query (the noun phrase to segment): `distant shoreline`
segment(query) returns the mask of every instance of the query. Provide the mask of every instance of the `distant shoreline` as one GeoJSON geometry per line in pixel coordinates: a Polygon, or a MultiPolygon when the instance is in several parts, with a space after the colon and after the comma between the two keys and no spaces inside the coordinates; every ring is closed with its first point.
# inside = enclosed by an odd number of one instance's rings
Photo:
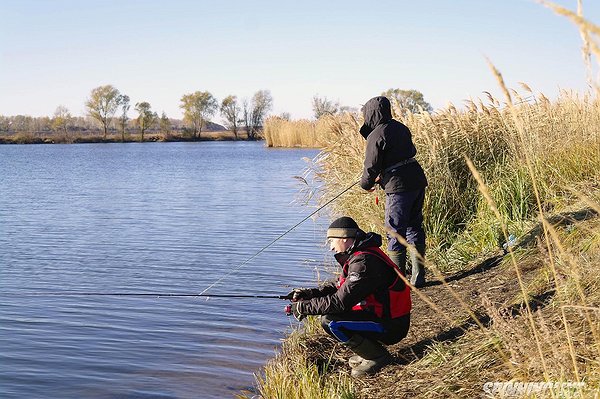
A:
{"type": "MultiPolygon", "coordinates": [[[[0,144],[71,144],[94,143],[127,143],[142,142],[140,134],[125,134],[124,140],[120,133],[110,134],[105,138],[100,134],[96,133],[50,133],[45,132],[43,133],[22,133],[0,134],[0,144]]],[[[178,134],[149,133],[144,135],[144,142],[184,142],[207,141],[251,141],[264,140],[261,136],[254,140],[249,140],[245,132],[238,133],[237,140],[231,131],[208,131],[201,133],[199,137],[193,138],[188,135],[178,134]]]]}

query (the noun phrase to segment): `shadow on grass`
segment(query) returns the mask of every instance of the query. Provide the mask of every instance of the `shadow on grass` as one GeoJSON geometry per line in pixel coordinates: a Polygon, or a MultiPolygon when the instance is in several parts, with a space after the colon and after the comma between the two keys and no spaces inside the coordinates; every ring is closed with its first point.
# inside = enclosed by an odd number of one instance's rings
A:
{"type": "MultiPolygon", "coordinates": [[[[589,220],[598,217],[598,213],[592,208],[585,208],[577,211],[567,212],[554,215],[547,219],[549,223],[556,228],[563,227],[567,227],[578,222],[589,220]]],[[[529,248],[535,245],[537,237],[541,236],[543,233],[543,227],[541,223],[539,223],[520,239],[515,248],[529,248]]]]}
{"type": "MultiPolygon", "coordinates": [[[[503,259],[504,255],[496,255],[485,260],[474,267],[470,269],[453,274],[444,279],[444,282],[448,283],[460,280],[473,275],[487,271],[499,265],[503,259]]],[[[444,283],[440,280],[432,280],[426,282],[423,287],[438,286],[444,283]]]]}
{"type": "MultiPolygon", "coordinates": [[[[566,227],[572,225],[577,222],[588,220],[598,217],[598,213],[593,208],[585,208],[577,211],[567,212],[554,215],[547,219],[550,224],[555,227],[566,227]]],[[[447,283],[457,281],[473,275],[487,271],[499,265],[506,254],[506,251],[504,254],[496,255],[487,259],[470,269],[459,272],[449,276],[443,280],[447,283]]],[[[513,249],[526,248],[530,248],[535,245],[539,236],[543,234],[543,226],[539,222],[537,225],[524,234],[513,249]]],[[[432,280],[426,282],[423,287],[428,287],[441,285],[444,283],[440,280],[432,280]]]]}

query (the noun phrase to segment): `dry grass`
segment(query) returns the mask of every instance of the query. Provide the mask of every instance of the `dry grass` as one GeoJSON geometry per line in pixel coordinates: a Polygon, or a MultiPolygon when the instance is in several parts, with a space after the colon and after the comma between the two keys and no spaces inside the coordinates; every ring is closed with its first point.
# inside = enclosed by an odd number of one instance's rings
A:
{"type": "Polygon", "coordinates": [[[316,148],[320,147],[321,142],[318,135],[318,131],[317,127],[319,123],[306,120],[289,121],[278,117],[268,117],[265,122],[263,134],[268,147],[299,147],[316,148]]]}
{"type": "MultiPolygon", "coordinates": [[[[553,103],[541,94],[515,107],[525,138],[521,140],[510,110],[498,100],[490,97],[487,104],[470,102],[467,110],[458,110],[452,106],[435,114],[409,114],[403,122],[410,127],[418,150],[418,158],[425,170],[430,183],[425,206],[429,253],[442,270],[449,270],[483,252],[495,249],[503,240],[500,230],[500,225],[479,193],[477,184],[465,161],[465,157],[470,159],[481,174],[498,206],[503,221],[507,223],[511,233],[519,234],[524,227],[522,222],[529,219],[538,211],[531,177],[524,161],[526,154],[532,154],[534,169],[544,207],[548,210],[564,205],[569,199],[569,190],[598,179],[600,175],[600,137],[596,128],[600,123],[600,102],[592,97],[581,98],[566,92],[553,103]]],[[[324,200],[352,184],[361,176],[365,142],[357,132],[361,122],[355,115],[346,114],[320,120],[317,131],[322,143],[322,151],[315,163],[314,174],[322,183],[320,194],[324,200]]],[[[357,188],[335,201],[335,213],[347,214],[357,219],[364,228],[384,233],[380,226],[383,213],[384,192],[366,193],[357,188]],[[376,205],[375,196],[382,200],[376,205]]]]}

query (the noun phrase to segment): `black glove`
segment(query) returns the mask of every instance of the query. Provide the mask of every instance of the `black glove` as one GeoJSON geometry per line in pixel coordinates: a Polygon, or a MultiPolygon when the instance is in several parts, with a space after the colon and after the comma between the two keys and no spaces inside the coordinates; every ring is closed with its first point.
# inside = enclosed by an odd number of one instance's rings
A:
{"type": "Polygon", "coordinates": [[[295,303],[290,304],[285,307],[285,312],[288,316],[292,316],[293,315],[298,321],[302,321],[306,316],[307,315],[302,314],[299,309],[299,303],[297,302],[293,302],[295,303]]]}
{"type": "Polygon", "coordinates": [[[311,299],[312,297],[312,289],[306,288],[294,288],[289,294],[288,292],[287,298],[291,300],[293,302],[304,299],[311,299]]]}

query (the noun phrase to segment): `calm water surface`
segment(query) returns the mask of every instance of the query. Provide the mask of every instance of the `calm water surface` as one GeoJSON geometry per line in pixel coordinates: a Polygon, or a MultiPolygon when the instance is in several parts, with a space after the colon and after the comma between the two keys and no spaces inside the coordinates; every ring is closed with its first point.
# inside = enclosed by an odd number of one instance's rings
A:
{"type": "MultiPolygon", "coordinates": [[[[23,293],[65,291],[199,293],[242,263],[313,210],[294,203],[301,186],[293,176],[301,174],[305,166],[302,157],[314,157],[316,150],[267,150],[262,143],[209,142],[205,143],[158,143],[0,146],[0,398],[195,398],[230,397],[254,384],[254,374],[273,355],[291,322],[283,313],[284,300],[129,297],[57,297],[27,296],[23,293]]],[[[312,284],[325,263],[331,262],[323,241],[327,217],[307,221],[206,293],[286,294],[291,286],[312,284]]]]}

